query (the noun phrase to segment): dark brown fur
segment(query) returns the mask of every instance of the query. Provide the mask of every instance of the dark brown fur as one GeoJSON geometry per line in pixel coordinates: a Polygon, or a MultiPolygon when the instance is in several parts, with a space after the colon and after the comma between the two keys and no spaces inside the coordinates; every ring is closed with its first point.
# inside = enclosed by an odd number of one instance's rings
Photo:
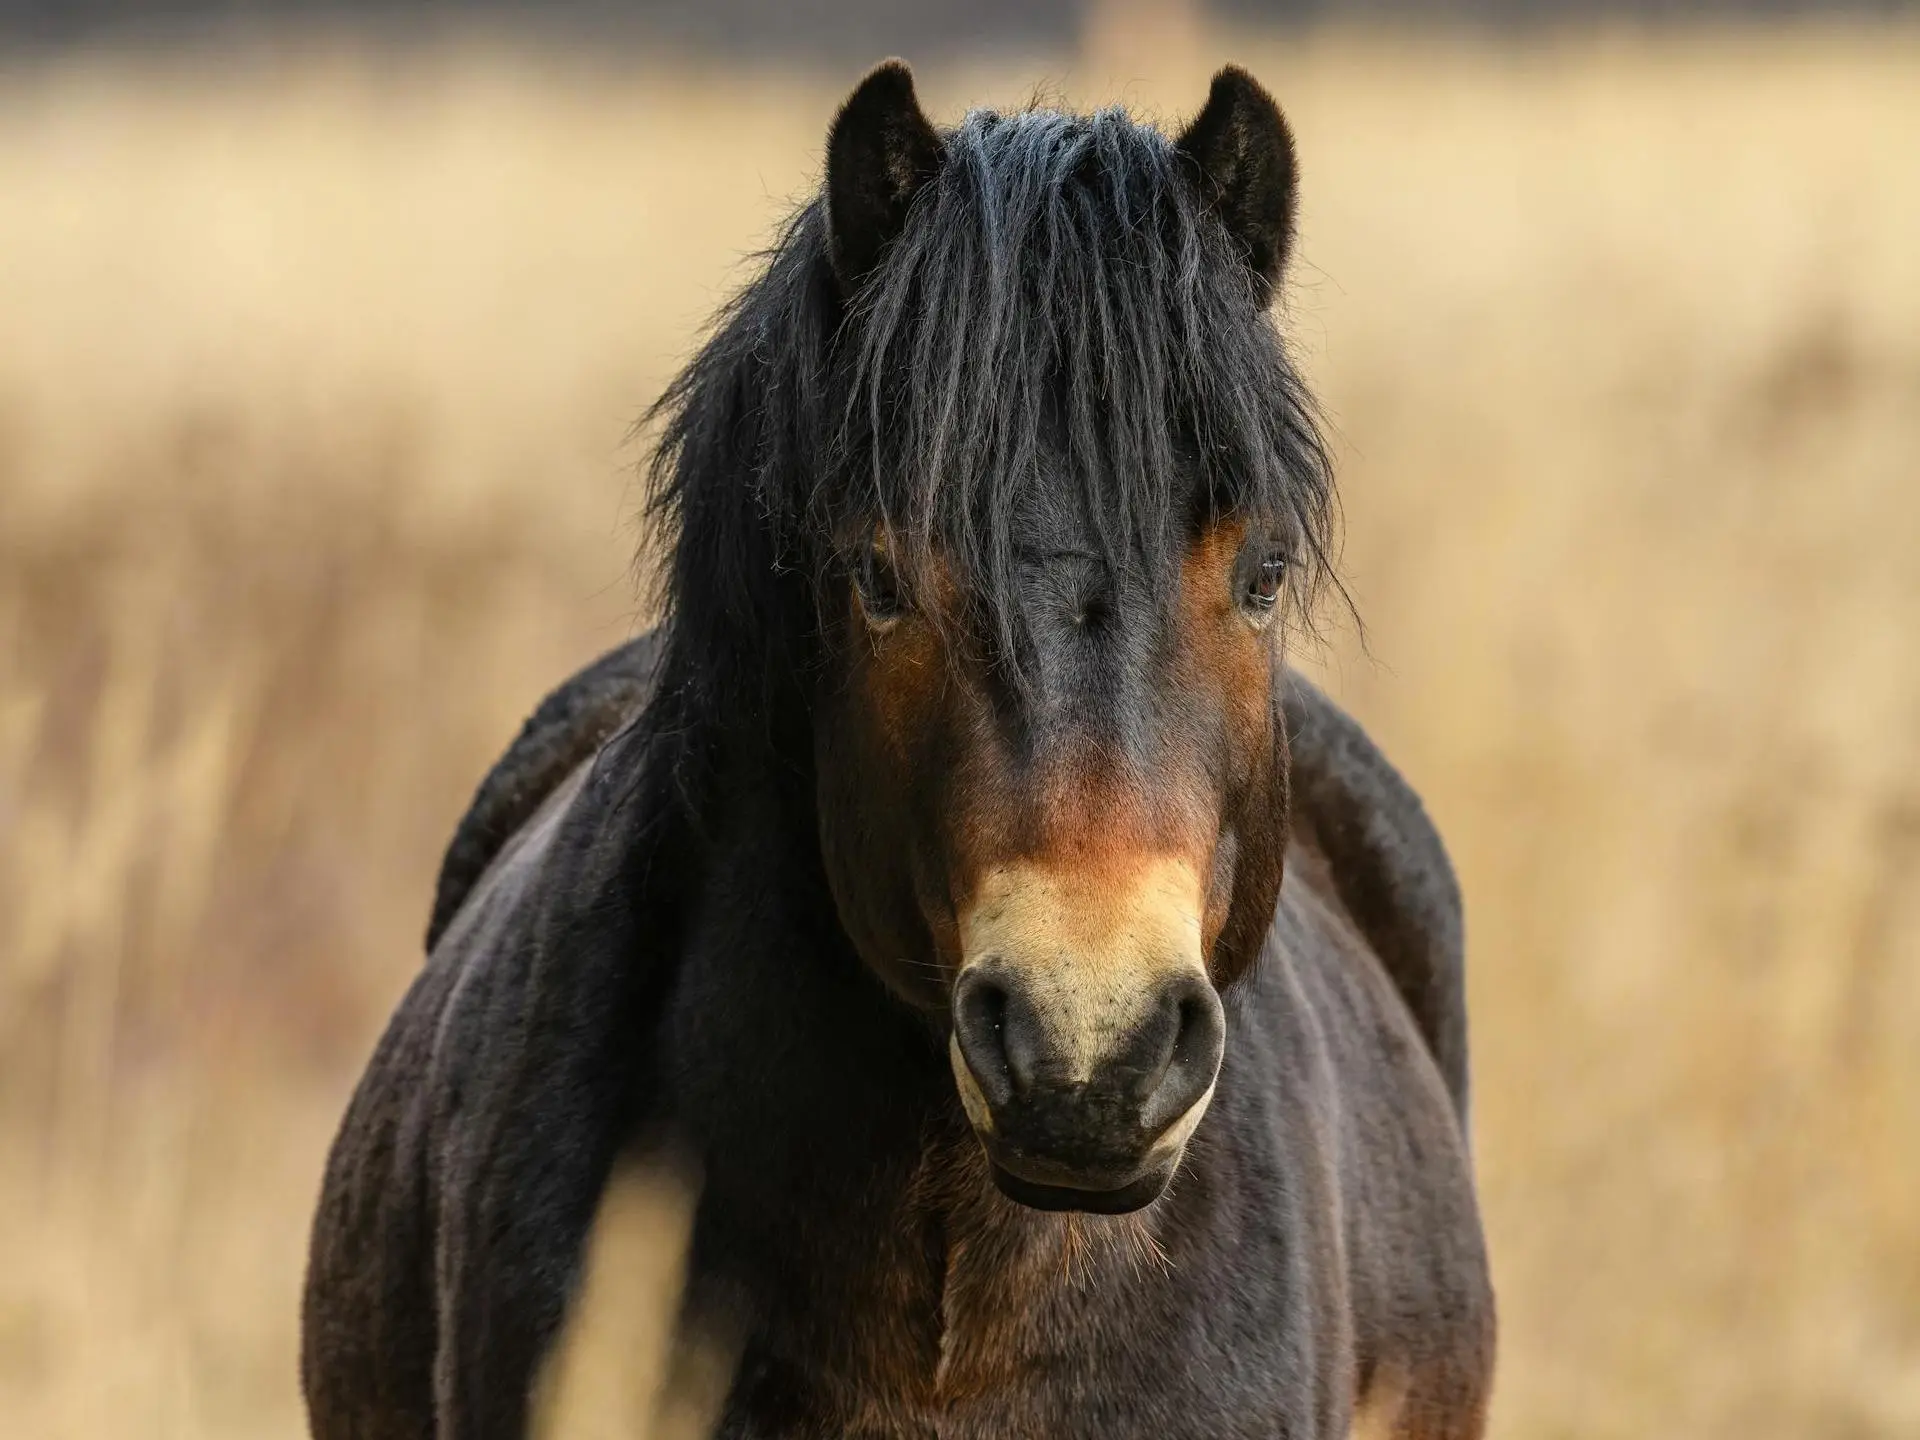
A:
{"type": "MultiPolygon", "coordinates": [[[[1266,981],[1298,995],[1311,1028],[1274,1037],[1299,1090],[1283,1122],[1319,1160],[1299,1175],[1271,1183],[1317,1198],[1338,1225],[1309,1232],[1299,1323],[1322,1340],[1316,1362],[1341,1383],[1311,1386],[1317,1434],[1342,1435],[1345,1416],[1379,1386],[1390,1400],[1391,1435],[1440,1440],[1479,1434],[1493,1358],[1493,1312],[1455,1115],[1465,1092],[1447,1088],[1439,1062],[1465,1034],[1458,900],[1432,829],[1409,790],[1352,721],[1297,675],[1289,681],[1285,715],[1293,737],[1294,836],[1266,981]],[[1436,1203],[1429,1163],[1410,1164],[1410,1152],[1436,1145],[1460,1155],[1458,1187],[1436,1203]],[[1380,955],[1421,956],[1419,974],[1392,974],[1380,955]],[[1319,835],[1373,836],[1326,852],[1319,835]]],[[[1141,1216],[1042,1215],[1007,1202],[986,1183],[985,1163],[957,1115],[916,1143],[889,1206],[867,1220],[857,1325],[844,1330],[830,1371],[800,1397],[777,1365],[763,1361],[757,1390],[788,1396],[759,1422],[737,1416],[727,1434],[776,1434],[790,1404],[797,1434],[991,1436],[1109,1432],[1053,1427],[1060,1416],[1028,1389],[1063,1335],[1110,1359],[1128,1354],[1155,1293],[1178,1292],[1224,1263],[1223,1281],[1239,1268],[1233,1254],[1189,1253],[1182,1242],[1183,1208],[1211,1203],[1203,1169],[1178,1180],[1166,1203],[1141,1216]],[[1119,1312],[1101,1298],[1110,1285],[1137,1297],[1119,1312]]],[[[330,1168],[334,1221],[317,1230],[306,1342],[308,1388],[319,1436],[418,1436],[435,1410],[432,1359],[438,1347],[430,1276],[405,1258],[433,1245],[425,1175],[400,1160],[424,1114],[396,1085],[423,1068],[427,1028],[399,1024],[379,1053],[345,1128],[363,1137],[330,1168]]],[[[496,769],[499,787],[518,788],[554,748],[577,744],[564,703],[534,722],[496,769]]],[[[402,1015],[445,1016],[477,936],[434,960],[402,1015]]],[[[549,831],[497,865],[476,895],[460,897],[480,920],[560,836],[549,831]]],[[[1194,1164],[1204,1166],[1214,1128],[1236,1124],[1223,1109],[1196,1135],[1194,1164]]],[[[638,670],[647,655],[644,641],[608,662],[638,670]]]]}
{"type": "Polygon", "coordinates": [[[555,692],[483,785],[442,870],[428,960],[371,1061],[329,1159],[306,1286],[302,1381],[320,1440],[519,1440],[534,1378],[564,1320],[599,1195],[617,1160],[669,1148],[700,1170],[684,1323],[741,1342],[718,1433],[727,1440],[1047,1436],[1110,1440],[1337,1440],[1351,1431],[1464,1440],[1481,1434],[1493,1360],[1493,1305],[1468,1153],[1464,961],[1453,871],[1417,799],[1356,724],[1283,664],[1283,573],[1303,599],[1330,543],[1331,490],[1306,403],[1262,309],[1290,247],[1296,160],[1279,108],[1242,72],[1223,71],[1198,121],[1172,141],[1119,116],[975,116],[943,133],[920,116],[903,66],[870,76],[834,123],[827,185],[669,396],[662,503],[672,538],[668,623],[555,692]]]}

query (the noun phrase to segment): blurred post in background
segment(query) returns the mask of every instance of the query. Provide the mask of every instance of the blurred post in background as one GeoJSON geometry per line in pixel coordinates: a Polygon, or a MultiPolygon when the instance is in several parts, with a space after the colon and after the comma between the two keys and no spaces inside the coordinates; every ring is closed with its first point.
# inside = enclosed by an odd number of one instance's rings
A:
{"type": "MultiPolygon", "coordinates": [[[[1429,800],[1462,868],[1473,966],[1478,1152],[1505,1332],[1493,1431],[1505,1437],[1888,1437],[1920,1435],[1920,407],[1920,18],[1901,5],[1390,3],[782,3],[354,4],[0,0],[0,1429],[24,1436],[293,1436],[303,1433],[294,1366],[299,1274],[323,1150],[372,1039],[416,968],[437,855],[472,785],[544,688],[648,619],[633,573],[632,423],[787,209],[809,191],[830,110],[867,62],[907,53],[937,114],[1044,93],[1180,116],[1223,59],[1250,66],[1291,111],[1304,159],[1301,259],[1280,311],[1335,427],[1348,523],[1346,567],[1370,643],[1337,622],[1304,659],[1376,731],[1429,800]]],[[[647,1200],[620,1206],[616,1257],[650,1224],[670,1258],[685,1216],[647,1200]]]]}

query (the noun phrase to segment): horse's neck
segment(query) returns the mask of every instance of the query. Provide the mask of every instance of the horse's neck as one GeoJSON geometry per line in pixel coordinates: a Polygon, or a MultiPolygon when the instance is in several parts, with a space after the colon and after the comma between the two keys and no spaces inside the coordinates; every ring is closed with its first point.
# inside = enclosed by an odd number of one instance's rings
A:
{"type": "Polygon", "coordinates": [[[927,1200],[939,1216],[939,1357],[932,1378],[936,1405],[1020,1388],[1077,1329],[1073,1317],[1088,1310],[1111,1307],[1128,1293],[1165,1275],[1169,1264],[1152,1213],[1118,1216],[1041,1213],[1007,1200],[993,1185],[984,1156],[970,1133],[929,1146],[923,1171],[927,1200]]]}

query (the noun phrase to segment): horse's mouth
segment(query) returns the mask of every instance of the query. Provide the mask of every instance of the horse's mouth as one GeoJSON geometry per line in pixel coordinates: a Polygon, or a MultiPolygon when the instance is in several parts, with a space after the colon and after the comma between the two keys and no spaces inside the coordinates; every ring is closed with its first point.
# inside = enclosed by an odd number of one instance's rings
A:
{"type": "Polygon", "coordinates": [[[982,1093],[956,1043],[949,1046],[961,1101],[999,1192],[1015,1202],[1041,1211],[1122,1214],[1139,1210],[1161,1197],[1181,1162],[1189,1140],[1213,1098],[1212,1084],[1175,1120],[1150,1139],[1097,1104],[1084,1113],[1027,1097],[1015,1099],[997,1115],[982,1093]]]}
{"type": "Polygon", "coordinates": [[[1020,1204],[1042,1211],[1073,1211],[1103,1214],[1123,1214],[1139,1210],[1157,1199],[1165,1190],[1175,1168],[1172,1164],[1161,1165],[1115,1188],[1092,1188],[1024,1179],[997,1162],[989,1162],[993,1178],[1001,1193],[1020,1204]]]}

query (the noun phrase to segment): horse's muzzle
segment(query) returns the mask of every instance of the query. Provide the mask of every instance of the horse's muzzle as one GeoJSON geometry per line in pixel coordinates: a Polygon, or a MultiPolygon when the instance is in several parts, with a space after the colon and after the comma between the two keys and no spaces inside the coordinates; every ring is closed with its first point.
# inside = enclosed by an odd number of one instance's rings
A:
{"type": "Polygon", "coordinates": [[[1118,1213],[1139,1209],[1161,1195],[1210,1100],[1224,1049],[1224,1016],[1218,996],[1204,975],[1183,969],[1168,974],[1146,994],[1120,996],[1105,990],[1082,1006],[1063,1005],[1057,987],[1036,987],[1013,965],[991,958],[966,967],[955,986],[950,1057],[961,1097],[1002,1193],[1033,1208],[1118,1213]]]}

